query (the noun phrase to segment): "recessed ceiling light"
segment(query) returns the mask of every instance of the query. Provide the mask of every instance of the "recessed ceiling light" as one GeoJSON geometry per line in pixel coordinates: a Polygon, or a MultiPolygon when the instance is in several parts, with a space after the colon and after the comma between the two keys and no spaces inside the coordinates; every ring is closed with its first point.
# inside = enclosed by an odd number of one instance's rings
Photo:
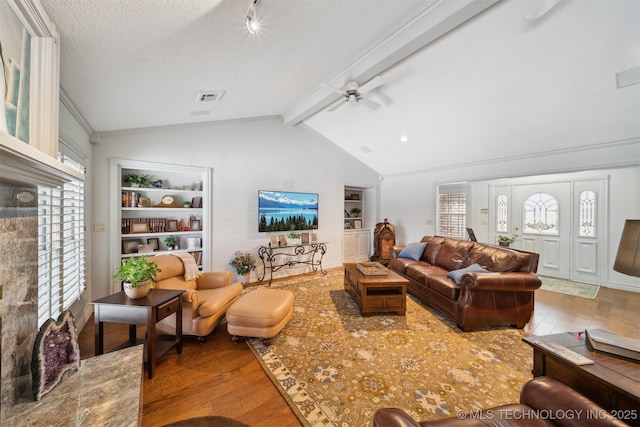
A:
{"type": "Polygon", "coordinates": [[[403,135],[401,137],[400,135],[399,141],[402,143],[404,143],[408,142],[409,138],[407,137],[409,136],[403,135]]]}

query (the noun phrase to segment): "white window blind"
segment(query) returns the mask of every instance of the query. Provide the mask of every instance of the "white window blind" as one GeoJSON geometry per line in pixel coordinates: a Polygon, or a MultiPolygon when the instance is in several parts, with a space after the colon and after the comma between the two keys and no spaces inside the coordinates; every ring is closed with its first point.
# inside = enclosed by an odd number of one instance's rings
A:
{"type": "MultiPolygon", "coordinates": [[[[62,311],[69,308],[78,299],[86,287],[84,184],[78,180],[63,184],[62,188],[39,187],[38,204],[38,273],[39,277],[38,290],[38,325],[42,325],[48,318],[57,318],[62,311]]],[[[67,158],[62,158],[63,163],[80,170],[84,169],[80,164],[67,158]]]]}
{"type": "Polygon", "coordinates": [[[464,239],[466,238],[466,220],[467,204],[469,199],[468,194],[468,186],[453,185],[451,186],[440,186],[438,197],[438,223],[437,234],[450,237],[464,239]]]}

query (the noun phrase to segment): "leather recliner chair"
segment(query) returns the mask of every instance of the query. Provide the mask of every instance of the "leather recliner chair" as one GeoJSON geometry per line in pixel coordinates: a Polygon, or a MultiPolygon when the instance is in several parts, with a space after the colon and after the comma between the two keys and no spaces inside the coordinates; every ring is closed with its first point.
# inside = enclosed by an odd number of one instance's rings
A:
{"type": "MultiPolygon", "coordinates": [[[[222,271],[216,272],[203,272],[201,276],[194,280],[185,280],[185,271],[183,263],[180,258],[172,255],[159,255],[152,258],[161,271],[155,276],[156,288],[161,289],[171,289],[186,290],[182,295],[182,334],[196,336],[201,343],[205,341],[206,337],[211,333],[231,305],[239,298],[243,291],[243,286],[239,283],[231,284],[231,273],[222,271]]],[[[175,316],[169,316],[157,324],[157,330],[169,334],[175,334],[175,316]]]]}
{"type": "Polygon", "coordinates": [[[451,417],[435,420],[418,422],[401,409],[397,408],[383,408],[376,411],[373,423],[374,427],[419,427],[436,426],[459,427],[478,427],[491,426],[498,427],[507,426],[532,427],[536,426],[545,427],[553,426],[572,427],[603,427],[607,426],[622,427],[627,425],[581,394],[562,383],[547,377],[537,377],[525,383],[520,396],[520,403],[509,404],[483,410],[473,414],[460,414],[456,417],[451,417]]]}

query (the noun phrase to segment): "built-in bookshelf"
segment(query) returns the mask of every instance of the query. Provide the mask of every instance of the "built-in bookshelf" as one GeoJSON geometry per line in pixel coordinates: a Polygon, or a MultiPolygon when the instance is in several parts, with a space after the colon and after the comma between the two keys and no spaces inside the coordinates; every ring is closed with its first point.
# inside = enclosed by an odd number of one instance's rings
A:
{"type": "Polygon", "coordinates": [[[344,186],[344,226],[343,259],[346,261],[364,261],[368,260],[371,237],[370,235],[371,231],[365,221],[365,208],[364,197],[365,193],[364,188],[344,186]]]}
{"type": "Polygon", "coordinates": [[[143,255],[150,257],[178,250],[186,250],[193,255],[200,268],[207,270],[210,250],[209,232],[211,197],[211,169],[191,166],[172,165],[123,159],[111,159],[111,199],[113,203],[111,213],[111,240],[112,266],[114,271],[126,258],[143,255]],[[141,185],[127,180],[131,175],[146,178],[141,185]],[[173,246],[168,240],[171,235],[176,241],[173,246]]]}

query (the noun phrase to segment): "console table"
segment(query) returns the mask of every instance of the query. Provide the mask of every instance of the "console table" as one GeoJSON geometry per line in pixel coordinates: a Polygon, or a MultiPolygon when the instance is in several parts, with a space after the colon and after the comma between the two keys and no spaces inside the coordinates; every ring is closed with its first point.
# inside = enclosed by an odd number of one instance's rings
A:
{"type": "Polygon", "coordinates": [[[262,274],[258,276],[258,281],[262,283],[268,270],[270,274],[269,285],[271,285],[273,277],[273,273],[285,267],[290,267],[299,264],[304,264],[309,265],[314,272],[319,268],[323,275],[327,275],[322,266],[322,260],[326,250],[326,243],[323,242],[319,243],[314,243],[273,247],[269,246],[260,246],[258,250],[258,255],[262,262],[263,266],[262,274]],[[303,255],[306,259],[293,259],[303,255]]]}
{"type": "Polygon", "coordinates": [[[567,332],[553,335],[527,337],[522,340],[533,347],[533,376],[547,376],[557,380],[569,386],[587,397],[611,413],[617,418],[632,425],[637,425],[640,417],[640,364],[601,352],[593,351],[587,343],[584,334],[572,333],[567,332]],[[545,341],[560,345],[594,361],[596,363],[584,365],[577,365],[566,360],[554,351],[548,349],[541,345],[540,341],[545,341]]]}
{"type": "Polygon", "coordinates": [[[145,361],[148,365],[148,372],[149,378],[153,378],[157,358],[164,354],[175,346],[178,354],[182,352],[182,314],[181,295],[184,290],[174,290],[152,289],[147,296],[137,299],[130,299],[123,291],[92,302],[94,306],[95,334],[95,347],[96,355],[104,354],[104,322],[124,323],[129,325],[129,341],[123,345],[145,344],[145,361]],[[176,317],[176,335],[169,340],[158,341],[156,335],[156,323],[174,313],[176,317]],[[147,340],[137,340],[136,325],[145,325],[147,329],[147,340]]]}

